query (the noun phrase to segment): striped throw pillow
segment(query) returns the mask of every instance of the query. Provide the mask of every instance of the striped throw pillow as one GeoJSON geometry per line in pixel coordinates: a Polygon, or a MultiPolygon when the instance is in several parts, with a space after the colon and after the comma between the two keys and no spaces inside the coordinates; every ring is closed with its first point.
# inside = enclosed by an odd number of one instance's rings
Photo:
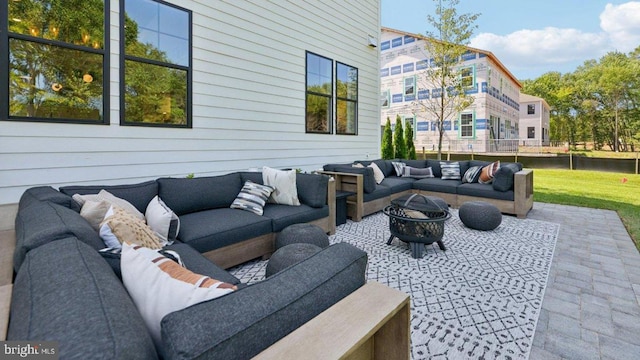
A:
{"type": "Polygon", "coordinates": [[[247,180],[240,192],[231,205],[230,208],[245,210],[261,216],[263,212],[266,202],[274,189],[272,186],[258,184],[248,180],[247,180]]]}
{"type": "Polygon", "coordinates": [[[495,174],[499,168],[500,166],[500,161],[496,161],[482,168],[480,176],[478,180],[479,183],[486,184],[492,183],[495,174]]]}
{"type": "Polygon", "coordinates": [[[441,179],[446,180],[461,180],[460,166],[458,162],[440,162],[442,177],[441,175],[441,179]]]}

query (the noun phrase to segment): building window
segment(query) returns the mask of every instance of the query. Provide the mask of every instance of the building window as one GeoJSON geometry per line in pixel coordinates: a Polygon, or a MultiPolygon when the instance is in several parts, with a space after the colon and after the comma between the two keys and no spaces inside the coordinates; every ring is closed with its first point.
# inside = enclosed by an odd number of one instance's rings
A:
{"type": "Polygon", "coordinates": [[[406,132],[409,125],[409,123],[412,128],[413,136],[413,140],[415,140],[417,135],[415,118],[413,117],[405,117],[404,120],[404,132],[406,137],[406,132]]]}
{"type": "Polygon", "coordinates": [[[474,68],[475,67],[471,66],[470,67],[466,67],[461,69],[460,72],[460,76],[461,86],[465,89],[473,88],[475,85],[475,73],[474,68]]]}
{"type": "Polygon", "coordinates": [[[333,85],[333,75],[332,60],[307,51],[306,56],[306,132],[313,133],[331,133],[332,115],[333,85]]]}
{"type": "Polygon", "coordinates": [[[464,138],[468,138],[473,137],[474,133],[473,114],[471,113],[465,113],[460,115],[460,137],[464,138]]]}
{"type": "Polygon", "coordinates": [[[385,90],[381,92],[380,103],[382,108],[389,108],[390,104],[390,92],[389,90],[385,90]]]}
{"type": "Polygon", "coordinates": [[[358,96],[358,69],[336,61],[336,134],[357,135],[357,118],[358,96]]]}
{"type": "Polygon", "coordinates": [[[530,139],[535,139],[535,127],[528,127],[527,130],[527,137],[530,139]]]}
{"type": "Polygon", "coordinates": [[[0,23],[0,53],[4,55],[4,60],[0,61],[0,82],[3,89],[0,104],[0,119],[33,121],[108,124],[109,94],[108,60],[109,56],[107,15],[109,11],[108,1],[96,0],[87,0],[83,2],[82,8],[78,8],[77,3],[68,1],[31,0],[27,1],[4,1],[0,8],[3,14],[0,23]]]}
{"type": "Polygon", "coordinates": [[[528,104],[527,107],[527,114],[530,115],[535,114],[535,104],[528,104]]]}
{"type": "Polygon", "coordinates": [[[120,78],[121,108],[121,117],[120,121],[122,125],[134,125],[176,127],[191,127],[191,29],[192,15],[190,11],[162,1],[146,0],[121,0],[120,18],[121,68],[120,78]]]}
{"type": "Polygon", "coordinates": [[[416,89],[416,85],[415,87],[416,80],[415,76],[410,76],[412,77],[408,77],[404,78],[404,100],[407,101],[411,101],[415,99],[416,89]]]}

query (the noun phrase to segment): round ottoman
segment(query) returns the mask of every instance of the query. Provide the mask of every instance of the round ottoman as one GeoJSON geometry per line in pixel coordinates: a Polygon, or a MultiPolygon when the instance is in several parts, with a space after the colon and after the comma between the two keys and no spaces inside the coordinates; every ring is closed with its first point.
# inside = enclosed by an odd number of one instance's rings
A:
{"type": "Polygon", "coordinates": [[[296,243],[284,246],[274,252],[268,262],[266,268],[266,277],[269,277],[288,267],[296,264],[321,251],[322,249],[318,246],[312,244],[302,243],[296,243]]]}
{"type": "Polygon", "coordinates": [[[277,236],[275,243],[275,249],[277,250],[283,247],[291,244],[300,243],[312,244],[320,247],[321,248],[325,248],[329,246],[329,239],[327,234],[319,226],[305,223],[291,225],[282,230],[277,236]]]}
{"type": "Polygon", "coordinates": [[[502,219],[502,215],[497,207],[489,203],[481,201],[470,201],[462,204],[459,209],[459,217],[465,226],[473,229],[486,231],[496,229],[501,223],[502,219]]]}

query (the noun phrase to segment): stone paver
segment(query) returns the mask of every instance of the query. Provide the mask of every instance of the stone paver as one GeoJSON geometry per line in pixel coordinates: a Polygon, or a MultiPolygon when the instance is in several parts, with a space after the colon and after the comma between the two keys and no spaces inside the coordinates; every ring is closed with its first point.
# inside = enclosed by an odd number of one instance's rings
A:
{"type": "Polygon", "coordinates": [[[561,224],[551,269],[540,316],[533,341],[530,359],[640,359],[640,255],[616,213],[612,211],[542,203],[536,203],[527,217],[561,224]]]}

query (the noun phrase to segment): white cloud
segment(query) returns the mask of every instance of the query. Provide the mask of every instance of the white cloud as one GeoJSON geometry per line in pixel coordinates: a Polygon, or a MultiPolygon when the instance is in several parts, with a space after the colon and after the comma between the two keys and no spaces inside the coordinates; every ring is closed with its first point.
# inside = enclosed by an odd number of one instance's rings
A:
{"type": "Polygon", "coordinates": [[[632,1],[618,5],[607,4],[600,16],[600,26],[603,31],[596,33],[590,33],[571,28],[548,27],[541,29],[523,29],[504,35],[498,35],[490,33],[481,33],[471,40],[470,46],[481,49],[490,51],[495,54],[506,67],[518,76],[518,70],[528,71],[534,69],[538,69],[544,72],[554,69],[561,71],[569,66],[573,68],[587,60],[599,58],[610,51],[630,52],[640,45],[640,2],[632,1]]]}
{"type": "Polygon", "coordinates": [[[622,52],[630,52],[640,45],[640,2],[635,1],[617,5],[607,4],[604,11],[600,15],[600,27],[610,38],[612,48],[622,52]]]}

